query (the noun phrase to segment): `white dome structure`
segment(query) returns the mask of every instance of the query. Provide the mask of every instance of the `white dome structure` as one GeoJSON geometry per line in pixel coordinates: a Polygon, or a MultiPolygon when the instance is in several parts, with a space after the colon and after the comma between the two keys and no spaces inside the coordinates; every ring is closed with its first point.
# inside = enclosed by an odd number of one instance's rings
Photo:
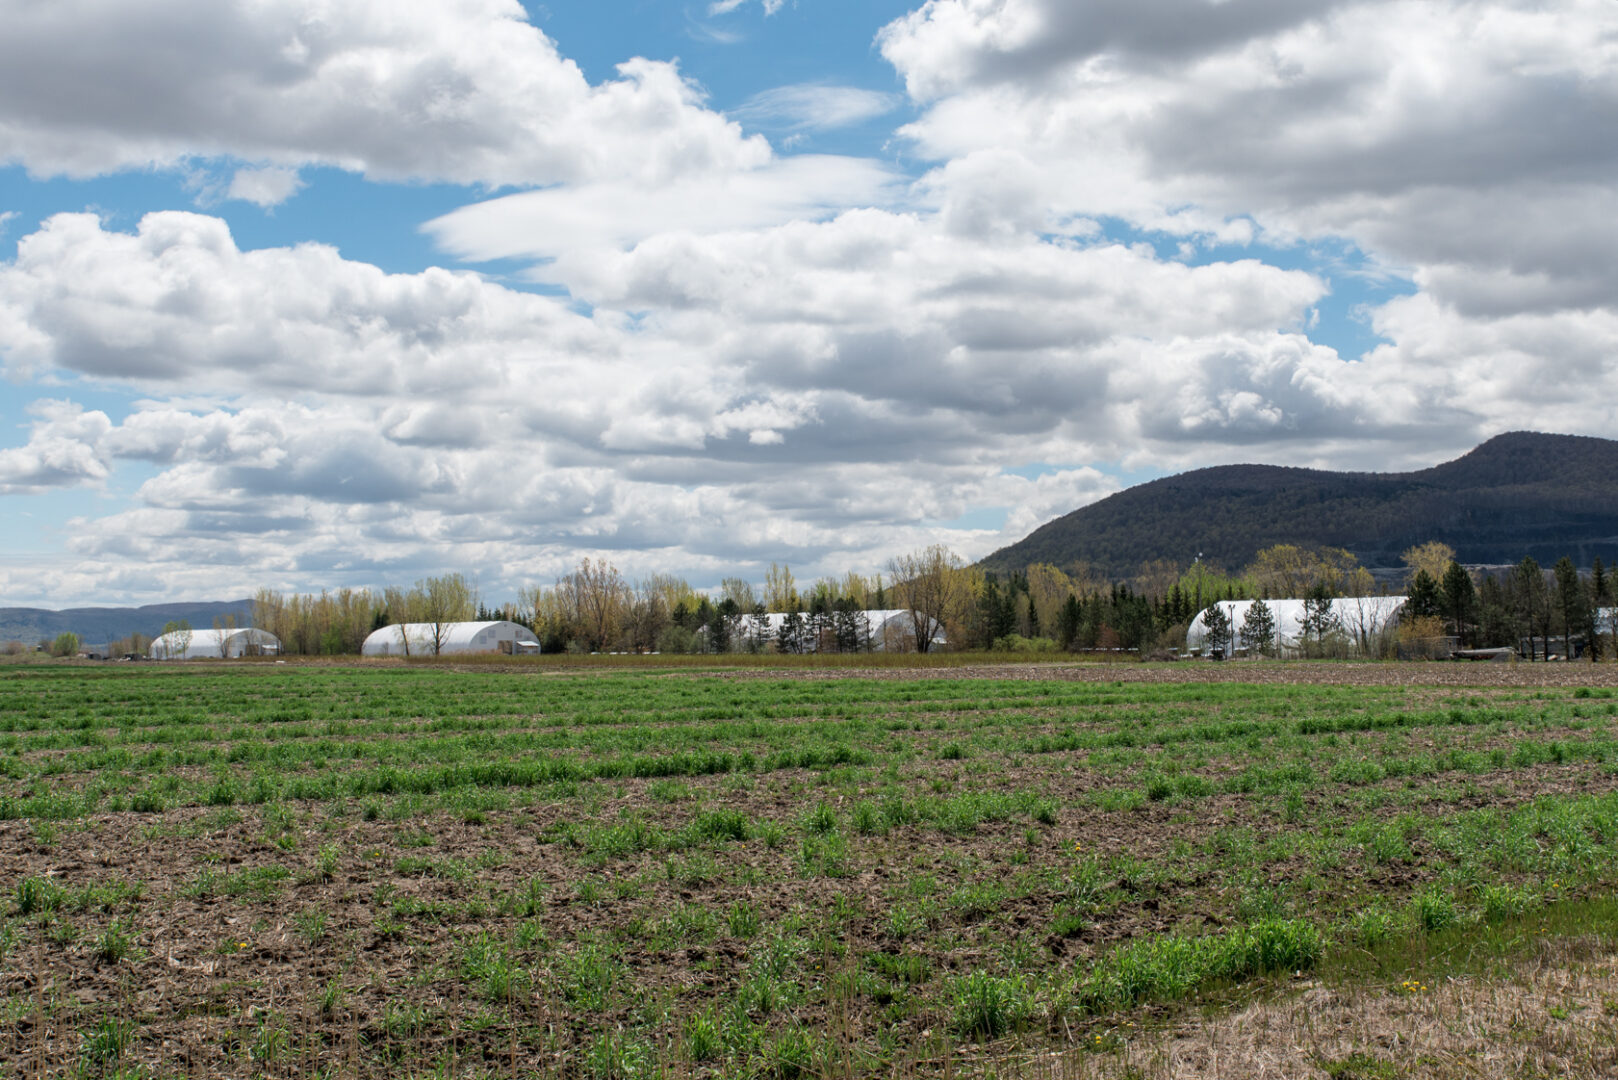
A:
{"type": "Polygon", "coordinates": [[[226,628],[171,631],[160,636],[150,646],[148,654],[153,660],[227,659],[248,656],[279,655],[282,647],[279,638],[265,630],[254,628],[226,628]]]}
{"type": "MultiPolygon", "coordinates": [[[[873,609],[860,612],[869,631],[869,644],[872,651],[913,649],[916,636],[912,614],[908,609],[873,609]]],[[[788,616],[783,612],[773,612],[762,615],[747,614],[740,616],[736,639],[763,638],[768,640],[772,649],[788,616]]],[[[943,626],[938,626],[932,635],[931,646],[947,644],[943,626]]],[[[817,652],[817,643],[809,639],[806,632],[803,644],[805,652],[817,652]]],[[[809,616],[807,610],[799,613],[807,628],[809,616]]]]}
{"type": "MultiPolygon", "coordinates": [[[[1338,598],[1331,601],[1332,612],[1342,632],[1353,647],[1360,648],[1373,637],[1397,625],[1399,614],[1407,600],[1405,596],[1338,598]]],[[[1231,623],[1232,649],[1247,648],[1247,643],[1242,639],[1241,628],[1251,604],[1264,603],[1269,607],[1276,627],[1277,646],[1284,650],[1295,650],[1301,647],[1303,639],[1303,621],[1306,613],[1304,599],[1272,599],[1264,600],[1221,601],[1217,605],[1231,623]]],[[[1197,614],[1187,630],[1186,648],[1192,651],[1202,651],[1206,646],[1205,611],[1197,614]]]]}
{"type": "Polygon", "coordinates": [[[393,624],[372,632],[363,643],[362,656],[420,656],[487,653],[538,654],[541,644],[532,630],[516,622],[503,621],[393,624]]]}

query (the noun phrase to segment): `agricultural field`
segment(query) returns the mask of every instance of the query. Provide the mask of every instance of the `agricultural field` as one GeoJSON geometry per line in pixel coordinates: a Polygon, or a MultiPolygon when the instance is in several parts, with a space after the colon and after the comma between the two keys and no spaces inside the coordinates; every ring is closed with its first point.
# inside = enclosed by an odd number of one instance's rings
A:
{"type": "Polygon", "coordinates": [[[0,668],[0,1063],[18,1077],[734,1077],[1259,1075],[1327,1077],[1606,1075],[1618,1068],[1618,669],[1571,665],[1501,668],[1347,665],[1093,665],[866,671],[416,665],[199,664],[185,669],[16,665],[0,668]]]}

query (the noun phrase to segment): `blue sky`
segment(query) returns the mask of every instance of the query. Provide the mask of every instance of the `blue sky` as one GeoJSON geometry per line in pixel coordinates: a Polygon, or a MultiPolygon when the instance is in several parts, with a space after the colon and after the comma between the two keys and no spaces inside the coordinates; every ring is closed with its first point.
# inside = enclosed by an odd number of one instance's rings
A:
{"type": "Polygon", "coordinates": [[[681,573],[702,588],[786,561],[803,577],[880,569],[892,555],[936,540],[975,558],[1122,486],[1200,465],[1245,461],[1382,469],[1421,468],[1518,427],[1605,435],[1614,425],[1615,73],[1599,10],[1575,1],[1308,2],[1285,10],[1247,0],[1069,4],[1054,0],[537,4],[503,0],[231,2],[63,0],[10,11],[0,79],[0,603],[138,602],[403,582],[451,569],[474,573],[493,599],[603,555],[630,574],[681,573]]]}

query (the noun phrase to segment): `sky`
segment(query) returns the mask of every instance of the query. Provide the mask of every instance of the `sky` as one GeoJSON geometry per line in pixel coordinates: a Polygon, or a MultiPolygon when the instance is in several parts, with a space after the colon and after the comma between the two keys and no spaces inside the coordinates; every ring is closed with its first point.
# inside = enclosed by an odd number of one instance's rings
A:
{"type": "Polygon", "coordinates": [[[705,588],[785,562],[801,578],[881,570],[894,555],[937,542],[976,559],[1059,516],[1146,478],[1239,461],[1393,472],[1448,460],[1504,430],[1612,435],[1618,399],[1618,13],[1612,0],[556,0],[0,0],[0,592],[0,605],[127,604],[393,584],[458,570],[494,602],[602,557],[631,577],[674,572],[705,588]]]}

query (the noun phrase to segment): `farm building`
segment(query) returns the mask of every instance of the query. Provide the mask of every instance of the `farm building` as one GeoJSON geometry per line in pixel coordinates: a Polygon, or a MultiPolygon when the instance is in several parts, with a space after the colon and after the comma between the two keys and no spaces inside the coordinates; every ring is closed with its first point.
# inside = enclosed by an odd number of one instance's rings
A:
{"type": "MultiPolygon", "coordinates": [[[[1399,614],[1407,599],[1403,596],[1337,598],[1332,601],[1332,611],[1339,629],[1352,648],[1362,647],[1376,636],[1397,626],[1399,614]]],[[[1230,621],[1234,649],[1247,648],[1241,637],[1241,628],[1250,606],[1255,603],[1265,603],[1269,607],[1275,623],[1278,646],[1284,650],[1296,650],[1302,646],[1305,601],[1301,599],[1271,599],[1265,600],[1222,601],[1218,605],[1230,621]]],[[[1197,615],[1188,628],[1186,646],[1190,651],[1202,651],[1206,644],[1205,611],[1197,615]]]]}
{"type": "Polygon", "coordinates": [[[372,632],[363,643],[362,654],[366,656],[408,656],[489,653],[524,654],[540,652],[540,644],[534,633],[526,627],[511,621],[394,624],[372,632]]]}
{"type": "MultiPolygon", "coordinates": [[[[905,608],[861,611],[864,619],[859,633],[869,641],[861,642],[861,649],[868,647],[871,651],[902,651],[914,649],[915,632],[911,612],[905,608]]],[[[787,617],[786,613],[777,612],[760,615],[741,615],[734,637],[736,642],[763,639],[772,650],[787,617]]],[[[799,612],[806,628],[803,651],[816,652],[818,643],[808,640],[809,613],[799,612]]],[[[945,631],[939,626],[932,635],[932,646],[946,644],[945,631]]]]}
{"type": "Polygon", "coordinates": [[[280,655],[282,642],[275,635],[259,628],[228,628],[173,631],[162,635],[152,642],[148,654],[153,660],[224,659],[247,656],[280,655]]]}

